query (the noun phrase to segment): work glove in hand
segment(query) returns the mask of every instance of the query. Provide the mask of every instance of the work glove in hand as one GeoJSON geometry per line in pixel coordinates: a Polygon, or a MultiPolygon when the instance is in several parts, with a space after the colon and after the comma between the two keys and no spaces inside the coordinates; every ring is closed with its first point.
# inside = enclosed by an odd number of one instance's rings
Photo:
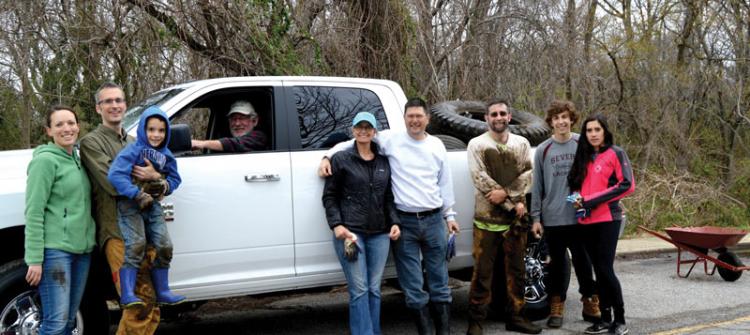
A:
{"type": "Polygon", "coordinates": [[[344,258],[351,262],[356,261],[360,250],[356,242],[357,238],[353,233],[353,238],[347,238],[344,242],[344,258]]]}
{"type": "Polygon", "coordinates": [[[576,218],[580,219],[589,217],[591,213],[590,209],[585,208],[581,208],[576,210],[576,218]]]}
{"type": "Polygon", "coordinates": [[[572,204],[575,209],[579,209],[583,207],[583,197],[578,192],[574,192],[566,197],[566,201],[572,204]]]}
{"type": "Polygon", "coordinates": [[[447,249],[446,260],[449,261],[454,257],[456,256],[456,247],[455,243],[456,237],[456,233],[452,231],[449,235],[447,243],[447,249]]]}
{"type": "Polygon", "coordinates": [[[157,199],[163,196],[167,191],[167,182],[163,178],[158,180],[152,181],[147,182],[143,187],[143,192],[147,193],[153,198],[157,199]]]}
{"type": "Polygon", "coordinates": [[[138,203],[140,210],[143,210],[151,207],[153,203],[154,200],[152,196],[147,193],[143,192],[139,192],[139,193],[134,200],[138,203]]]}

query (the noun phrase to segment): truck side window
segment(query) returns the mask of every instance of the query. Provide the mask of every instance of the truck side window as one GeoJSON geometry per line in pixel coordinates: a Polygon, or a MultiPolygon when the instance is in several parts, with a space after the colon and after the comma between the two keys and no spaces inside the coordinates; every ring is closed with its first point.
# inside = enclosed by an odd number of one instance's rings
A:
{"type": "Polygon", "coordinates": [[[211,110],[207,108],[196,107],[180,114],[171,120],[171,124],[178,124],[180,123],[189,125],[191,129],[193,139],[205,140],[208,128],[211,110]]]}
{"type": "Polygon", "coordinates": [[[206,153],[219,154],[229,153],[230,154],[259,152],[273,150],[274,146],[273,121],[273,87],[259,87],[235,87],[213,91],[195,99],[172,117],[171,123],[180,123],[189,125],[192,133],[192,140],[207,141],[214,142],[201,144],[203,148],[194,150],[188,155],[198,155],[206,153]],[[253,122],[235,121],[245,128],[250,127],[247,131],[237,130],[232,130],[229,113],[235,103],[239,103],[243,106],[236,117],[241,115],[250,119],[251,114],[253,122]],[[222,150],[213,147],[219,141],[223,141],[219,146],[222,150]],[[253,136],[245,137],[251,128],[253,136]],[[234,134],[238,131],[240,135],[234,134]]]}
{"type": "Polygon", "coordinates": [[[358,112],[370,112],[376,116],[381,131],[389,128],[382,104],[375,93],[367,89],[355,88],[304,86],[299,86],[293,88],[300,127],[300,133],[302,148],[308,150],[329,148],[339,142],[350,138],[351,121],[358,112]]]}

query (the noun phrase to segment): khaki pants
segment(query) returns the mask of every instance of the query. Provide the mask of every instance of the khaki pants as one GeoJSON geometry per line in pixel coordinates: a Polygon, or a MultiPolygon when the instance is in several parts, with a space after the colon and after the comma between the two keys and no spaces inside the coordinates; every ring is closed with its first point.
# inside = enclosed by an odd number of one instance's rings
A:
{"type": "MultiPolygon", "coordinates": [[[[520,225],[513,225],[507,232],[495,232],[487,231],[474,227],[473,232],[473,245],[474,269],[469,294],[469,316],[471,320],[481,321],[487,318],[487,309],[492,297],[492,286],[495,263],[496,257],[503,257],[505,268],[505,287],[494,287],[494,289],[507,289],[506,309],[513,316],[519,316],[525,303],[524,299],[525,269],[524,258],[525,254],[527,230],[520,225]]],[[[501,279],[495,282],[503,282],[501,279]]]]}
{"type": "MultiPolygon", "coordinates": [[[[160,321],[160,310],[155,301],[155,292],[151,282],[150,273],[156,255],[154,249],[149,247],[139,269],[137,276],[135,288],[135,293],[140,299],[144,301],[145,305],[128,308],[123,308],[122,315],[116,334],[119,335],[150,335],[155,333],[160,321]]],[[[124,261],[124,253],[125,249],[123,240],[118,239],[110,239],[106,242],[105,249],[106,257],[112,272],[112,276],[118,295],[120,291],[119,271],[124,261]]]]}

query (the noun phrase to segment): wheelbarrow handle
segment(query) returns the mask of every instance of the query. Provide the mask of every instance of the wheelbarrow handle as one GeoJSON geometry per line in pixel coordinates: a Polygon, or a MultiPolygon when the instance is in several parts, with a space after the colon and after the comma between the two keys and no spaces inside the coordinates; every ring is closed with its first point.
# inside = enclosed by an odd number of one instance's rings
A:
{"type": "Polygon", "coordinates": [[[654,230],[652,230],[641,225],[638,225],[637,228],[642,230],[648,233],[677,246],[677,242],[676,242],[665,234],[662,234],[654,230]]]}

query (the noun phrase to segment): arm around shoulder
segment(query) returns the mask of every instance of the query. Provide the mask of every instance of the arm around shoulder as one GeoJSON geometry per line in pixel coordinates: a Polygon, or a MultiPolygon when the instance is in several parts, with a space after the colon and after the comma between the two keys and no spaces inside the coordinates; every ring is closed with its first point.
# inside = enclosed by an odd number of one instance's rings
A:
{"type": "Polygon", "coordinates": [[[344,150],[348,145],[352,145],[354,143],[354,139],[342,142],[340,142],[333,147],[326,151],[325,155],[322,158],[318,168],[318,175],[323,178],[333,175],[331,164],[332,157],[337,153],[344,150]]]}

